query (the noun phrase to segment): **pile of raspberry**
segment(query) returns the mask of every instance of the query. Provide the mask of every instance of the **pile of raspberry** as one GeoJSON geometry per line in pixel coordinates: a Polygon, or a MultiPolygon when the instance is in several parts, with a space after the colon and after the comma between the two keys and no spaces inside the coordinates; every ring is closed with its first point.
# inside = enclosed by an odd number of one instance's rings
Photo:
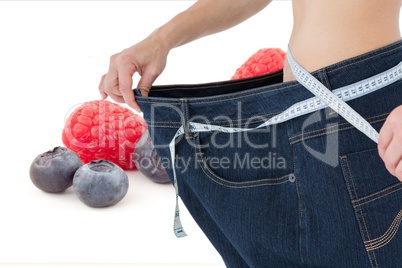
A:
{"type": "Polygon", "coordinates": [[[147,128],[146,124],[143,118],[130,110],[120,105],[103,100],[87,102],[81,105],[72,112],[67,119],[62,134],[62,140],[66,147],[77,153],[80,157],[84,164],[94,160],[102,159],[110,161],[118,165],[125,170],[132,170],[136,169],[133,157],[135,146],[138,140],[147,128]]]}
{"type": "Polygon", "coordinates": [[[264,48],[259,50],[255,53],[245,62],[237,69],[235,73],[232,77],[231,80],[239,79],[257,76],[265,74],[270,73],[283,69],[285,60],[286,54],[285,52],[278,48],[264,48]]]}

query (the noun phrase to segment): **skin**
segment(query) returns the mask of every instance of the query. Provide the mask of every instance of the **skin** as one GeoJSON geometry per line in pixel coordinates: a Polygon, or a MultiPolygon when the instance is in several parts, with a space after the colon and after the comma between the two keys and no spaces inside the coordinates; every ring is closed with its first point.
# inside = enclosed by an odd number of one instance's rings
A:
{"type": "MultiPolygon", "coordinates": [[[[400,40],[399,17],[402,0],[293,0],[294,25],[289,42],[289,46],[297,62],[310,72],[340,61],[356,56],[400,40]]],[[[139,112],[141,110],[135,101],[132,91],[134,73],[139,73],[141,78],[137,86],[141,89],[143,95],[147,96],[152,84],[165,68],[168,54],[170,50],[202,37],[225,30],[238,24],[259,12],[269,4],[271,0],[198,0],[190,8],[174,17],[169,21],[157,29],[142,41],[122,51],[111,56],[108,72],[102,76],[99,86],[99,90],[102,98],[110,97],[117,102],[125,102],[139,112]]],[[[389,115],[380,131],[378,151],[389,172],[402,181],[402,105],[393,110],[389,115]]],[[[289,67],[285,63],[284,72],[284,81],[290,81],[294,79],[289,67]]]]}

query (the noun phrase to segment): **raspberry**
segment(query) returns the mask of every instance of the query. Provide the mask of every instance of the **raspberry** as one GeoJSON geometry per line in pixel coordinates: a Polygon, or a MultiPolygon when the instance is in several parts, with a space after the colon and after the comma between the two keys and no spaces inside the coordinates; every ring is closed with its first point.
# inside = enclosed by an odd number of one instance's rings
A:
{"type": "Polygon", "coordinates": [[[250,57],[246,62],[242,64],[240,68],[237,69],[234,75],[230,80],[240,79],[250,77],[257,76],[273,72],[283,69],[284,65],[284,61],[286,56],[285,52],[278,48],[264,48],[259,50],[250,57]]]}
{"type": "Polygon", "coordinates": [[[135,114],[128,109],[117,104],[101,100],[103,101],[93,101],[84,103],[74,110],[67,119],[62,134],[62,140],[66,147],[72,150],[78,154],[83,162],[85,164],[95,160],[103,159],[114,163],[126,170],[136,169],[133,157],[134,148],[138,140],[147,128],[145,121],[141,116],[135,114]]]}

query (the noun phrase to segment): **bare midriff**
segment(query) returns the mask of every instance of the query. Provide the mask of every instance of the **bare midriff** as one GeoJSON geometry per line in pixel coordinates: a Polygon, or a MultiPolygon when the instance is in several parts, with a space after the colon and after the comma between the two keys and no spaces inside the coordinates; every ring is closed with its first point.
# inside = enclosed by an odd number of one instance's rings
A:
{"type": "MultiPolygon", "coordinates": [[[[399,24],[400,8],[402,0],[293,0],[294,25],[289,43],[289,46],[296,61],[308,71],[311,72],[352,57],[368,52],[395,42],[401,39],[399,24]]],[[[284,81],[290,81],[294,79],[289,66],[285,63],[284,74],[284,81]]]]}

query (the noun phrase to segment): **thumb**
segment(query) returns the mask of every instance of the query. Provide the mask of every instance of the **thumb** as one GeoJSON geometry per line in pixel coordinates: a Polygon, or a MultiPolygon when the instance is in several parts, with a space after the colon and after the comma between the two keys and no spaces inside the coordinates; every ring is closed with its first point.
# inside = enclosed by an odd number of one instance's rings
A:
{"type": "Polygon", "coordinates": [[[119,88],[120,93],[125,103],[126,103],[131,107],[138,111],[140,111],[140,109],[135,101],[135,99],[134,95],[132,91],[132,73],[126,69],[122,69],[118,74],[119,88]]]}
{"type": "Polygon", "coordinates": [[[149,72],[144,72],[140,79],[138,84],[137,87],[141,90],[141,94],[144,96],[148,96],[149,93],[152,86],[152,85],[158,76],[157,74],[153,74],[149,72]]]}

